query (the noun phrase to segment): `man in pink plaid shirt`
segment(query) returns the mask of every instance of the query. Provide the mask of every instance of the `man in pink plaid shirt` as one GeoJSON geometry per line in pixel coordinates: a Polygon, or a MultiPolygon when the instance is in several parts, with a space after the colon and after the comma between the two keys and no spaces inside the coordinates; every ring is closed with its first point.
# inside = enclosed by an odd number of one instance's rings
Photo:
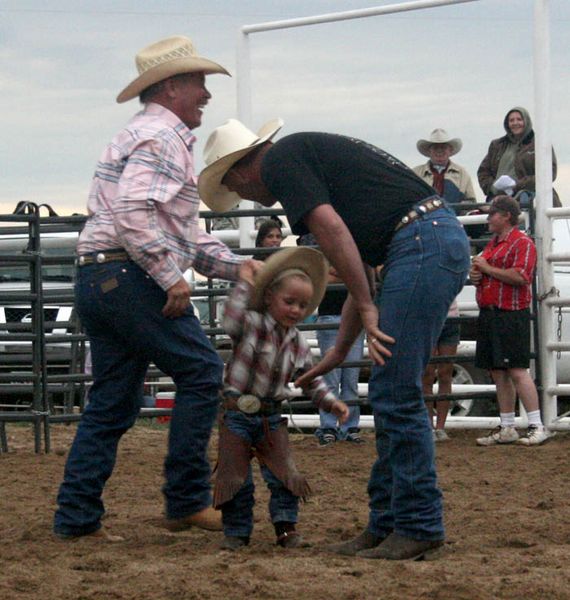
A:
{"type": "Polygon", "coordinates": [[[97,166],[88,202],[89,217],[79,240],[76,306],[90,341],[94,382],[67,461],[53,528],[58,537],[66,539],[92,535],[116,542],[122,538],[101,529],[103,487],[113,470],[119,439],[134,424],[139,411],[145,374],[150,361],[173,378],[177,390],[171,423],[165,470],[166,525],[173,531],[195,526],[213,530],[221,529],[220,515],[211,508],[210,471],[206,451],[217,408],[223,365],[194,315],[190,303],[191,289],[183,275],[190,266],[207,276],[236,280],[242,259],[198,228],[199,199],[193,159],[194,128],[201,124],[202,110],[211,97],[205,86],[205,75],[216,73],[229,74],[222,66],[198,55],[189,38],[176,36],[145,47],[135,58],[139,75],[118,95],[118,103],[138,97],[144,107],[108,145],[97,166]]]}

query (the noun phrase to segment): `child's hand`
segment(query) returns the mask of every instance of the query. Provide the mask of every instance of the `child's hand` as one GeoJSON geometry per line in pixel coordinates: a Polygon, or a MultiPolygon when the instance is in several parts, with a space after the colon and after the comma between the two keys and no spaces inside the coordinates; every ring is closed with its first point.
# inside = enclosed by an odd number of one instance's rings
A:
{"type": "Polygon", "coordinates": [[[339,400],[335,400],[331,406],[330,413],[335,415],[338,419],[341,424],[346,422],[349,416],[349,409],[347,405],[343,402],[339,400]]]}
{"type": "Polygon", "coordinates": [[[255,281],[255,278],[257,274],[264,265],[263,261],[258,261],[254,259],[248,259],[240,265],[239,274],[240,279],[253,286],[255,281]]]}

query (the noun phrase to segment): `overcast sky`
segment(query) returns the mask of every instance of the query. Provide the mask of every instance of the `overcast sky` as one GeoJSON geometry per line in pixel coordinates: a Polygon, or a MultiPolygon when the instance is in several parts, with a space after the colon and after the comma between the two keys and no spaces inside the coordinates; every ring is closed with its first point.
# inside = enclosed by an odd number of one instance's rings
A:
{"type": "MultiPolygon", "coordinates": [[[[375,143],[413,167],[425,160],[416,150],[416,140],[427,137],[434,127],[444,127],[452,136],[462,138],[464,148],[454,159],[469,170],[473,178],[492,138],[501,137],[504,114],[515,105],[525,106],[534,116],[533,59],[533,0],[481,0],[466,4],[251,35],[253,110],[251,127],[255,129],[276,115],[286,120],[281,135],[306,130],[345,133],[375,143]]],[[[104,146],[139,107],[137,99],[122,105],[115,104],[116,94],[135,77],[134,56],[140,48],[169,35],[182,34],[190,36],[201,54],[224,65],[235,75],[237,39],[242,25],[400,3],[392,1],[336,0],[100,0],[0,0],[1,165],[0,212],[11,212],[18,201],[48,202],[61,214],[84,211],[93,168],[104,146]]],[[[559,162],[559,176],[555,186],[566,205],[570,204],[570,0],[551,0],[552,137],[559,162]]],[[[236,113],[236,79],[217,75],[207,78],[213,97],[197,131],[196,162],[201,169],[203,144],[212,129],[236,113]]]]}

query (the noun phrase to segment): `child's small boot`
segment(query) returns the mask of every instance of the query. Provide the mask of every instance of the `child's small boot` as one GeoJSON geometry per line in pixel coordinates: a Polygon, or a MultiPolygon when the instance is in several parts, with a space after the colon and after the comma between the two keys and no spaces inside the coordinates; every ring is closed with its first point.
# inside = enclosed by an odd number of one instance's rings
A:
{"type": "Polygon", "coordinates": [[[247,536],[225,536],[223,540],[220,545],[221,550],[225,550],[234,551],[249,545],[250,538],[247,536]]]}
{"type": "Polygon", "coordinates": [[[284,548],[295,548],[301,546],[303,542],[302,537],[295,529],[295,523],[282,521],[284,522],[278,522],[274,524],[277,538],[276,544],[284,548]]]}

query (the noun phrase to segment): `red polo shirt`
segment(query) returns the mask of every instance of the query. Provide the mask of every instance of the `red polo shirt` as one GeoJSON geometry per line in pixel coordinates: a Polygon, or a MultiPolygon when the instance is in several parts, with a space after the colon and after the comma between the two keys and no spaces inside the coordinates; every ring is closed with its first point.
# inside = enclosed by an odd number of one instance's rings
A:
{"type": "Polygon", "coordinates": [[[530,237],[517,228],[513,228],[503,241],[499,241],[495,235],[482,252],[482,256],[491,266],[502,269],[514,268],[523,276],[527,283],[521,286],[514,286],[488,275],[483,274],[481,284],[477,286],[476,297],[478,305],[482,308],[493,306],[505,310],[513,311],[528,308],[531,300],[531,284],[536,264],[536,248],[530,237]]]}

